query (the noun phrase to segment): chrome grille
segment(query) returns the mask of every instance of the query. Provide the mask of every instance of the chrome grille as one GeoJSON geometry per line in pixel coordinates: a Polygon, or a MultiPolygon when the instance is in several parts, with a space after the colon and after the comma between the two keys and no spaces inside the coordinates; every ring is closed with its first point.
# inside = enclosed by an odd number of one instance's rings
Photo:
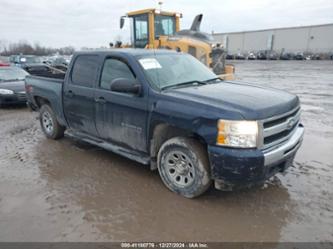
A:
{"type": "Polygon", "coordinates": [[[261,135],[261,148],[266,149],[275,145],[277,145],[289,139],[294,133],[299,125],[300,121],[301,110],[299,106],[291,111],[284,114],[280,115],[264,120],[260,122],[262,134],[261,135]]]}
{"type": "Polygon", "coordinates": [[[26,100],[26,93],[24,92],[17,92],[16,95],[19,101],[20,100],[26,100]]]}

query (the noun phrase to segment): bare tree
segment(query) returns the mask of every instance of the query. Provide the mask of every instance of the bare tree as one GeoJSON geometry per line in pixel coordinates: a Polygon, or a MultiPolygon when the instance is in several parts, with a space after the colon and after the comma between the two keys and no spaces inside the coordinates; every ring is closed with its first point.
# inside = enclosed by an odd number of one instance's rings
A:
{"type": "Polygon", "coordinates": [[[0,55],[8,56],[10,55],[23,54],[36,55],[40,56],[45,55],[50,55],[56,53],[58,53],[62,55],[68,55],[73,54],[74,50],[75,51],[74,47],[68,46],[61,48],[50,48],[42,46],[37,42],[36,42],[32,45],[28,42],[23,40],[16,43],[10,43],[7,45],[5,41],[0,41],[0,55]]]}

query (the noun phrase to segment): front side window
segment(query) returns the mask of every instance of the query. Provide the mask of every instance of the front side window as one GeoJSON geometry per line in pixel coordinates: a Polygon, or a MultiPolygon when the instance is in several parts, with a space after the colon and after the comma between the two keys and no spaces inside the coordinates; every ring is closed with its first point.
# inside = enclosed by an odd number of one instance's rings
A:
{"type": "Polygon", "coordinates": [[[79,55],[76,59],[74,63],[73,69],[71,77],[72,82],[74,85],[78,85],[86,87],[93,87],[95,81],[97,76],[98,70],[98,56],[94,55],[79,55]]]}
{"type": "Polygon", "coordinates": [[[175,33],[175,17],[173,16],[169,16],[157,15],[156,14],[154,23],[155,29],[155,39],[159,38],[160,35],[165,36],[174,35],[175,33]]]}
{"type": "Polygon", "coordinates": [[[118,59],[112,58],[110,58],[105,61],[101,77],[100,87],[104,89],[110,90],[111,84],[113,80],[120,78],[131,79],[135,79],[135,77],[128,65],[124,62],[118,59]]]}
{"type": "Polygon", "coordinates": [[[145,48],[148,42],[148,17],[145,13],[145,15],[141,15],[137,16],[134,17],[134,44],[136,48],[145,48]]]}

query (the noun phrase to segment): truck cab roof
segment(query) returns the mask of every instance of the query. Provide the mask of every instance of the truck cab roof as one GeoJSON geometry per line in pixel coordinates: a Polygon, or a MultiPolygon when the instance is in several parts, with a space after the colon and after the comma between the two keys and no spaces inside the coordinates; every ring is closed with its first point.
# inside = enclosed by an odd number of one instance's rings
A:
{"type": "Polygon", "coordinates": [[[180,53],[172,50],[162,49],[148,49],[130,48],[126,48],[118,49],[120,48],[115,48],[113,49],[98,50],[92,51],[79,51],[74,53],[74,57],[75,56],[83,54],[90,54],[88,53],[94,54],[105,55],[103,56],[110,54],[126,54],[134,56],[143,56],[150,55],[154,56],[156,54],[167,54],[165,53],[175,54],[180,53]]]}

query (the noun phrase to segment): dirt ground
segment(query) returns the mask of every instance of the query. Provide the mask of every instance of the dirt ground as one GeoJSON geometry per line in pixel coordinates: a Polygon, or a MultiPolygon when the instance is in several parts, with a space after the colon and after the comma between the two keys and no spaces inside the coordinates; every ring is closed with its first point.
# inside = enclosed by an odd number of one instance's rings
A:
{"type": "Polygon", "coordinates": [[[255,61],[236,61],[237,79],[287,90],[300,96],[303,110],[302,120],[306,128],[304,142],[296,158],[294,165],[285,176],[279,175],[268,182],[263,188],[227,193],[212,189],[202,197],[192,200],[188,200],[170,192],[163,186],[157,172],[152,172],[146,167],[101,149],[66,138],[58,141],[47,140],[40,131],[36,113],[31,113],[25,108],[10,108],[0,109],[0,241],[333,241],[333,61],[273,61],[269,62],[255,61]]]}

